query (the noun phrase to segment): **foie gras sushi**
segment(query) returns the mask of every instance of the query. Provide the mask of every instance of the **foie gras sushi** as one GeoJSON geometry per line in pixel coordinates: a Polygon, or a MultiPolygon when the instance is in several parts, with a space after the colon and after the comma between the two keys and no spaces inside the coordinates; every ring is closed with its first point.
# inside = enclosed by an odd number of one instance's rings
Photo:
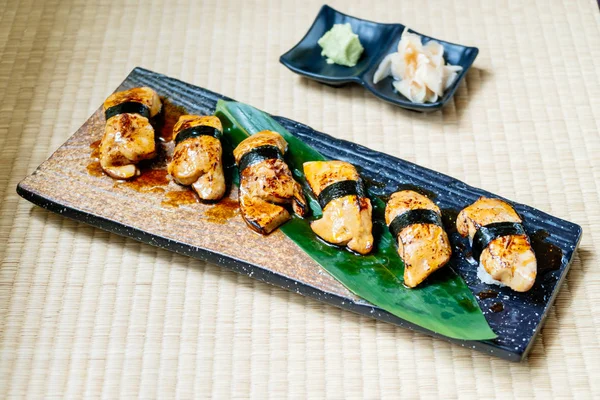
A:
{"type": "Polygon", "coordinates": [[[399,255],[405,264],[404,281],[408,287],[416,287],[435,271],[444,266],[450,259],[452,252],[448,236],[443,227],[440,208],[427,197],[411,190],[404,190],[392,194],[386,206],[385,215],[386,222],[393,236],[397,241],[399,255]]]}
{"type": "Polygon", "coordinates": [[[220,140],[223,130],[220,120],[214,116],[182,115],[173,128],[175,147],[172,159],[168,166],[168,172],[178,184],[189,186],[189,184],[202,200],[213,201],[221,199],[225,193],[226,189],[222,158],[222,148],[220,140]]]}
{"type": "Polygon", "coordinates": [[[281,135],[272,131],[265,130],[254,134],[241,142],[234,150],[233,154],[240,173],[239,196],[241,214],[250,228],[262,234],[268,234],[290,219],[290,214],[286,207],[291,205],[294,213],[302,217],[308,212],[308,206],[300,185],[294,178],[288,166],[284,160],[284,155],[287,150],[287,143],[281,135]]]}
{"type": "Polygon", "coordinates": [[[137,165],[140,161],[154,158],[156,154],[155,131],[149,120],[161,111],[162,104],[158,95],[155,91],[147,87],[140,87],[115,93],[108,97],[104,103],[104,108],[106,120],[105,132],[100,144],[99,151],[100,164],[103,170],[111,177],[117,179],[130,179],[140,174],[137,165]]]}
{"type": "Polygon", "coordinates": [[[537,261],[528,236],[523,227],[521,218],[509,204],[499,199],[481,197],[475,202],[461,211],[457,218],[456,224],[458,232],[464,237],[468,236],[472,244],[473,257],[479,264],[478,277],[488,283],[500,283],[520,292],[528,291],[534,284],[537,273],[537,261]],[[493,281],[488,280],[488,273],[493,281]]]}
{"type": "Polygon", "coordinates": [[[370,200],[367,196],[361,178],[353,164],[341,161],[313,161],[302,164],[307,181],[318,200],[323,211],[323,217],[312,222],[311,227],[314,232],[325,241],[337,245],[346,246],[351,250],[361,254],[368,254],[373,248],[374,241],[372,233],[372,208],[370,200]]]}

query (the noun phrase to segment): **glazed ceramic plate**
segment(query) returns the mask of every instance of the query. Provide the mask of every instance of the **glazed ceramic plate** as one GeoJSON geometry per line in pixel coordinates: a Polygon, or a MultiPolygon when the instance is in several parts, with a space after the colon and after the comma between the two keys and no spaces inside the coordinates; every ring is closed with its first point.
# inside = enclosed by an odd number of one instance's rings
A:
{"type": "MultiPolygon", "coordinates": [[[[63,215],[136,240],[210,262],[266,282],[363,315],[435,336],[440,336],[406,322],[354,296],[278,230],[265,238],[253,232],[243,222],[237,207],[237,189],[231,189],[228,197],[216,204],[203,204],[198,202],[192,192],[170,181],[165,172],[166,159],[173,150],[173,142],[162,141],[160,156],[153,163],[145,165],[143,175],[131,182],[118,182],[102,174],[94,155],[97,144],[103,135],[105,119],[100,109],[46,161],[18,185],[17,192],[31,202],[63,215]]],[[[524,226],[532,238],[538,259],[539,273],[535,286],[528,293],[517,293],[481,283],[476,276],[476,268],[464,257],[469,244],[454,231],[449,231],[454,253],[448,268],[453,268],[463,277],[478,300],[488,322],[498,337],[492,341],[472,342],[444,339],[514,361],[521,360],[528,352],[566,275],[581,235],[581,227],[527,206],[513,203],[516,209],[524,219],[524,226]]],[[[382,195],[406,186],[427,192],[441,208],[447,229],[451,229],[457,212],[481,196],[495,196],[487,191],[471,187],[460,181],[422,167],[316,131],[307,126],[285,118],[275,117],[284,127],[327,157],[345,160],[359,167],[367,182],[377,181],[384,184],[371,187],[382,195]]],[[[218,99],[227,99],[220,95],[147,70],[136,68],[117,90],[143,86],[153,87],[164,101],[164,121],[157,126],[158,135],[167,139],[177,118],[183,113],[213,114],[218,99]]]]}
{"type": "Polygon", "coordinates": [[[406,26],[399,24],[386,24],[373,22],[353,17],[339,12],[325,4],[321,9],[314,22],[307,33],[298,44],[280,57],[280,62],[294,72],[314,80],[334,86],[340,86],[352,82],[360,84],[381,99],[404,108],[424,112],[437,110],[443,107],[451,98],[473,63],[478,53],[478,49],[474,47],[468,47],[443,41],[420,34],[424,43],[434,39],[444,46],[444,57],[448,63],[462,66],[463,70],[452,85],[445,92],[442,98],[435,103],[417,104],[412,102],[394,90],[391,76],[374,85],[373,76],[382,59],[387,55],[397,51],[397,45],[406,26]],[[356,66],[348,67],[327,63],[326,58],[321,55],[321,48],[316,42],[335,24],[343,24],[350,23],[354,33],[358,34],[360,40],[365,50],[356,66]]]}

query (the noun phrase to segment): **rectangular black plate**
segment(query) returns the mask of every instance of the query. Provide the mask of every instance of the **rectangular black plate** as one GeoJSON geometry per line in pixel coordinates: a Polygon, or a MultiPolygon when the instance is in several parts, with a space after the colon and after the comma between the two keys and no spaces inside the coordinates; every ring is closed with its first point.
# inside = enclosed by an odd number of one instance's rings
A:
{"type": "MultiPolygon", "coordinates": [[[[491,287],[480,282],[476,275],[476,268],[465,259],[466,241],[455,232],[449,232],[454,254],[449,266],[463,277],[475,295],[490,288],[498,292],[497,299],[477,299],[491,327],[498,336],[496,340],[481,342],[468,342],[449,339],[411,324],[365,302],[329,292],[310,282],[291,279],[264,266],[250,264],[234,257],[153,234],[135,227],[122,224],[110,217],[86,212],[75,206],[60,202],[30,187],[26,178],[17,188],[18,194],[35,204],[66,216],[112,232],[179,253],[218,264],[235,271],[272,284],[357,313],[448,340],[452,342],[513,361],[520,361],[527,355],[564,280],[582,233],[580,226],[552,216],[528,206],[512,203],[523,219],[526,230],[534,239],[540,271],[535,286],[528,293],[517,293],[505,288],[491,287]],[[549,249],[559,253],[556,269],[551,269],[540,256],[549,249]],[[489,312],[491,304],[501,302],[505,309],[501,312],[489,312]]],[[[428,191],[443,211],[446,220],[481,196],[499,197],[485,191],[469,186],[458,180],[403,160],[318,132],[303,124],[281,117],[275,117],[285,128],[329,158],[341,159],[356,165],[367,179],[385,183],[385,187],[377,187],[381,194],[390,193],[401,187],[418,187],[428,191]]],[[[213,114],[218,99],[229,99],[213,92],[140,68],[135,68],[118,89],[140,86],[150,86],[174,104],[196,114],[213,114]]],[[[43,163],[34,174],[45,172],[43,163]]]]}

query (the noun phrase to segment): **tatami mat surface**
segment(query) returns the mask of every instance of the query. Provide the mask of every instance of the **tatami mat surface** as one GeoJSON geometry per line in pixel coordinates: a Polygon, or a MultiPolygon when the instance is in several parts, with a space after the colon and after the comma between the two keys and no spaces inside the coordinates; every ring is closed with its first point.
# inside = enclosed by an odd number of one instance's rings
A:
{"type": "Polygon", "coordinates": [[[441,112],[421,115],[383,104],[358,86],[336,89],[297,77],[278,63],[278,58],[305,34],[322,2],[234,1],[19,1],[0,1],[0,309],[0,398],[183,398],[202,397],[303,398],[492,397],[547,398],[551,396],[585,398],[600,397],[600,144],[600,13],[596,1],[378,1],[367,4],[356,1],[331,1],[331,5],[350,14],[384,22],[401,22],[428,35],[481,48],[474,66],[451,103],[441,112]],[[566,282],[526,363],[514,364],[333,308],[207,264],[132,241],[56,216],[17,197],[15,186],[73,133],[136,65],[163,73],[305,123],[317,129],[420,164],[577,223],[585,230],[566,282]]]}

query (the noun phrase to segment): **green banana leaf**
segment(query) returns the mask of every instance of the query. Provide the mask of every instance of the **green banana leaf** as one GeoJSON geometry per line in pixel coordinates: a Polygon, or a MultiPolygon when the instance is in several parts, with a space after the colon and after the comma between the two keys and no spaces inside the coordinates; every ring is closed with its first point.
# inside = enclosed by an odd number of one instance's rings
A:
{"type": "MultiPolygon", "coordinates": [[[[384,222],[385,202],[370,193],[373,209],[373,230],[377,246],[370,255],[360,256],[344,249],[326,244],[313,233],[307,220],[295,216],[279,229],[292,240],[313,259],[347,288],[358,296],[383,309],[405,320],[442,335],[461,340],[487,340],[497,337],[489,326],[472,293],[460,276],[448,266],[437,272],[418,288],[410,289],[403,284],[404,263],[397,253],[395,242],[384,222]]],[[[280,133],[288,143],[287,162],[299,182],[307,188],[302,168],[303,162],[327,159],[323,155],[290,133],[267,114],[246,104],[219,100],[215,114],[223,121],[225,145],[233,147],[250,135],[266,129],[280,133]]],[[[318,218],[321,214],[321,208],[310,192],[306,191],[310,199],[310,206],[314,216],[318,218]]]]}

